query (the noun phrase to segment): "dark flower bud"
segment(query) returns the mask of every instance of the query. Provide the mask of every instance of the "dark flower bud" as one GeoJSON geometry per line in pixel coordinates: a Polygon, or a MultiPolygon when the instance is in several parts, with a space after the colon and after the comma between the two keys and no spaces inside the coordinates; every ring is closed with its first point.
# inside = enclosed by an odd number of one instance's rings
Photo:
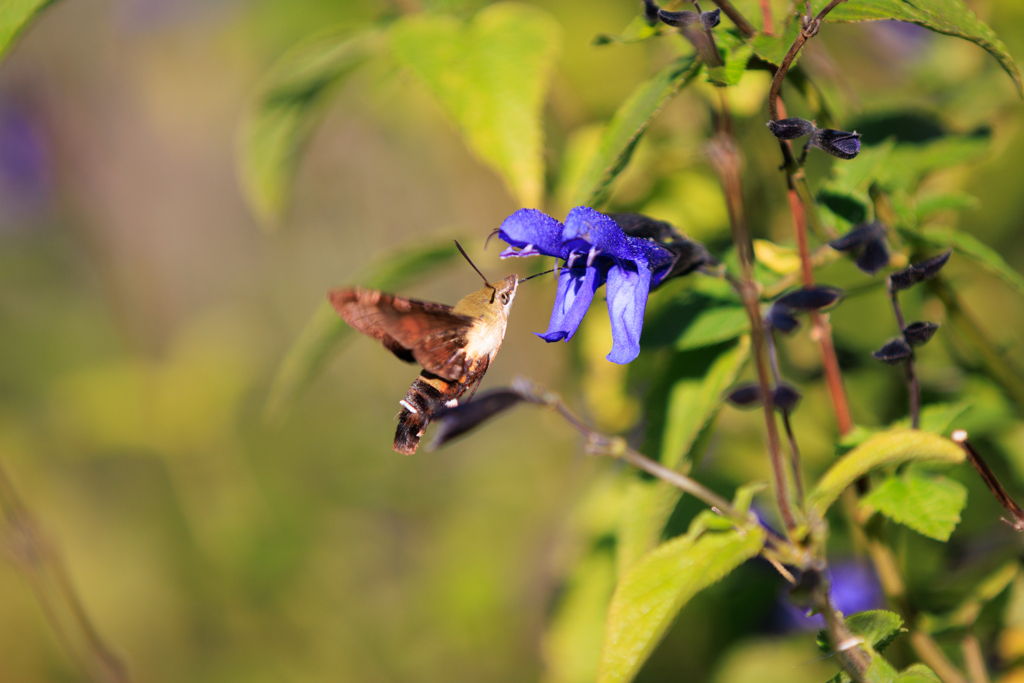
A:
{"type": "Polygon", "coordinates": [[[872,354],[876,359],[892,365],[896,365],[910,357],[912,352],[909,345],[902,337],[891,340],[880,349],[872,354]]]}
{"type": "Polygon", "coordinates": [[[831,129],[818,129],[812,135],[808,143],[812,147],[816,147],[836,157],[847,160],[855,158],[860,150],[860,135],[855,132],[848,132],[831,129]]]}
{"type": "Polygon", "coordinates": [[[431,416],[432,421],[440,422],[440,426],[428,450],[434,450],[457,437],[470,431],[491,418],[526,399],[520,392],[510,389],[497,389],[485,393],[466,403],[439,411],[431,416]]]}
{"type": "Polygon", "coordinates": [[[792,315],[792,309],[784,304],[777,302],[771,306],[766,317],[766,321],[770,326],[784,334],[788,334],[796,330],[799,325],[799,321],[792,315]]]}
{"type": "Polygon", "coordinates": [[[729,391],[725,399],[738,408],[753,408],[761,405],[762,399],[759,384],[749,383],[737,387],[729,391]]]}
{"type": "Polygon", "coordinates": [[[704,28],[709,31],[720,23],[721,8],[716,8],[715,10],[702,12],[700,15],[700,20],[704,28]]]}
{"type": "Polygon", "coordinates": [[[659,20],[660,7],[651,0],[644,0],[645,17],[649,25],[653,26],[657,24],[659,20]]]}
{"type": "Polygon", "coordinates": [[[889,261],[889,253],[884,240],[877,240],[868,243],[861,254],[855,262],[858,268],[869,275],[873,275],[886,266],[889,261]]]}
{"type": "Polygon", "coordinates": [[[700,20],[700,16],[697,12],[691,11],[678,11],[674,12],[662,10],[659,10],[658,15],[659,19],[666,24],[675,27],[686,27],[700,20]]]}
{"type": "MultiPolygon", "coordinates": [[[[754,383],[748,383],[736,387],[727,393],[726,400],[737,408],[746,409],[754,408],[763,404],[762,395],[759,384],[754,383]]],[[[802,397],[796,389],[786,384],[780,384],[772,393],[774,408],[786,411],[791,411],[802,397]]]]}
{"type": "Polygon", "coordinates": [[[918,283],[932,278],[941,270],[948,260],[951,254],[951,249],[944,253],[930,259],[914,264],[903,270],[893,273],[890,277],[892,291],[900,291],[909,288],[918,283]]]}
{"type": "Polygon", "coordinates": [[[856,263],[859,269],[871,275],[876,273],[888,264],[889,258],[888,250],[884,241],[885,227],[881,222],[857,225],[844,236],[829,243],[832,248],[841,251],[849,251],[860,250],[856,263]]]}
{"type": "Polygon", "coordinates": [[[775,303],[800,311],[808,311],[821,309],[833,305],[843,297],[843,291],[836,288],[822,286],[818,287],[801,289],[779,298],[775,303]]]}
{"type": "Polygon", "coordinates": [[[767,126],[773,135],[778,138],[784,140],[791,140],[812,134],[816,129],[815,125],[810,121],[797,117],[783,119],[778,121],[768,121],[767,126]]]}
{"type": "Polygon", "coordinates": [[[928,342],[932,337],[939,327],[939,325],[931,322],[922,322],[921,321],[911,323],[904,329],[903,334],[904,338],[910,346],[919,346],[928,342]]]}
{"type": "Polygon", "coordinates": [[[773,394],[773,403],[779,409],[788,412],[793,410],[801,398],[801,394],[792,386],[785,384],[779,384],[773,394]]]}
{"type": "Polygon", "coordinates": [[[689,239],[670,224],[641,214],[631,213],[620,213],[609,215],[626,235],[654,241],[669,250],[675,256],[671,267],[665,275],[652,284],[652,289],[671,278],[689,274],[704,264],[713,264],[715,260],[703,244],[689,239]]]}
{"type": "Polygon", "coordinates": [[[861,224],[856,226],[843,236],[828,243],[832,248],[839,251],[849,251],[862,246],[871,241],[881,239],[885,234],[885,228],[881,223],[876,222],[872,223],[861,224]]]}

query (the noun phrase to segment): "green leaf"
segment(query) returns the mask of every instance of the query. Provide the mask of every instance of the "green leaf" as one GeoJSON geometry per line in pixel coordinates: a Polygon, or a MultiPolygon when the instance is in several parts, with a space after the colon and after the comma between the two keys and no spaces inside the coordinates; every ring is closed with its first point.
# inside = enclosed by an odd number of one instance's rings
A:
{"type": "Polygon", "coordinates": [[[700,432],[714,417],[723,403],[726,390],[735,382],[750,356],[750,337],[744,337],[734,346],[724,351],[707,367],[705,375],[701,378],[681,378],[672,386],[666,412],[666,426],[662,443],[660,462],[667,467],[675,469],[686,457],[700,432]]]}
{"type": "Polygon", "coordinates": [[[680,351],[708,346],[732,339],[749,332],[749,319],[745,310],[742,306],[726,305],[700,311],[684,329],[675,342],[675,348],[680,351]]]}
{"type": "Polygon", "coordinates": [[[690,534],[668,541],[646,555],[619,581],[609,607],[604,641],[596,683],[625,683],[633,679],[679,611],[698,592],[722,579],[744,561],[756,555],[765,543],[765,533],[759,525],[743,529],[720,532],[707,531],[696,537],[690,534]]]}
{"type": "Polygon", "coordinates": [[[1015,582],[1020,572],[1019,560],[1014,559],[1002,566],[977,584],[959,606],[950,612],[940,615],[922,613],[919,624],[926,632],[934,634],[947,630],[968,628],[974,625],[985,605],[992,601],[1015,582]]]}
{"type": "Polygon", "coordinates": [[[413,15],[405,17],[393,24],[390,30],[392,48],[397,58],[419,76],[463,134],[470,149],[503,177],[519,204],[529,207],[542,206],[544,192],[543,128],[542,121],[543,106],[561,41],[561,28],[547,12],[524,4],[505,2],[487,6],[466,24],[448,16],[413,15]]]}
{"type": "Polygon", "coordinates": [[[943,477],[933,477],[910,469],[903,473],[890,476],[860,500],[862,505],[869,505],[891,519],[913,529],[922,535],[946,542],[960,520],[960,514],[966,502],[967,492],[965,487],[957,481],[943,477]]]}
{"type": "Polygon", "coordinates": [[[941,679],[929,668],[926,665],[918,663],[908,667],[897,676],[894,683],[942,683],[941,679]]]}
{"type": "Polygon", "coordinates": [[[881,188],[911,192],[927,174],[935,171],[982,159],[988,154],[990,147],[990,133],[966,135],[949,135],[924,143],[897,143],[882,165],[877,168],[874,180],[881,188]]]}
{"type": "Polygon", "coordinates": [[[986,271],[1000,279],[1019,294],[1024,295],[1024,277],[1009,266],[999,253],[986,245],[969,233],[948,229],[922,230],[902,227],[898,230],[905,238],[918,241],[937,248],[951,248],[956,252],[972,259],[986,271]]]}
{"type": "MultiPolygon", "coordinates": [[[[825,22],[854,22],[884,20],[897,20],[910,22],[937,32],[969,40],[989,52],[1012,78],[1019,92],[1024,96],[1024,86],[1019,68],[1006,47],[991,28],[979,19],[973,11],[961,0],[859,0],[838,5],[826,18],[825,22]]],[[[830,0],[814,0],[812,4],[815,13],[821,10],[830,0]]]]}
{"type": "Polygon", "coordinates": [[[737,37],[733,39],[730,33],[721,34],[718,45],[724,64],[723,66],[708,68],[708,78],[713,84],[721,86],[730,86],[738,84],[746,70],[747,65],[754,50],[753,46],[749,43],[740,41],[737,37]],[[725,37],[731,38],[727,43],[725,37]]]}
{"type": "MultiPolygon", "coordinates": [[[[941,435],[949,431],[952,424],[972,407],[973,401],[964,401],[956,403],[931,404],[922,408],[920,415],[920,430],[941,435]]],[[[901,428],[910,428],[911,421],[909,416],[898,421],[894,426],[901,428]]]]}
{"type": "Polygon", "coordinates": [[[872,437],[846,454],[824,474],[813,489],[809,499],[809,509],[817,516],[822,516],[847,486],[874,469],[910,461],[932,460],[950,463],[962,462],[965,456],[963,450],[950,440],[933,434],[916,430],[892,430],[872,437]]]}
{"type": "Polygon", "coordinates": [[[845,619],[846,626],[855,635],[862,637],[867,642],[879,653],[883,650],[901,633],[908,632],[902,628],[903,622],[901,617],[895,613],[884,610],[870,610],[851,615],[845,619]]]}
{"type": "MultiPolygon", "coordinates": [[[[267,424],[275,423],[285,416],[298,396],[323,369],[332,355],[354,332],[324,299],[284,358],[271,385],[262,417],[267,424]]],[[[450,241],[445,240],[396,254],[384,260],[359,279],[365,287],[392,290],[404,287],[421,275],[446,263],[459,254],[450,241]]]]}
{"type": "Polygon", "coordinates": [[[658,23],[653,26],[649,24],[644,16],[635,16],[620,34],[598,34],[593,41],[593,45],[605,45],[613,42],[625,44],[630,44],[639,42],[675,31],[676,30],[663,23],[658,23]]]}
{"type": "MultiPolygon", "coordinates": [[[[706,366],[706,374],[702,377],[681,376],[670,388],[665,413],[665,426],[661,441],[662,446],[660,462],[667,467],[680,471],[687,471],[703,448],[709,428],[723,403],[725,390],[733,384],[749,358],[750,350],[749,338],[744,337],[737,345],[725,350],[706,366]]],[[[618,534],[617,558],[620,575],[624,574],[639,558],[655,547],[670,516],[681,496],[679,489],[659,480],[650,480],[637,475],[629,485],[618,534]]]]}
{"type": "Polygon", "coordinates": [[[641,136],[645,132],[651,121],[678,92],[692,81],[701,69],[701,63],[692,56],[685,56],[674,61],[664,68],[650,80],[640,85],[620,107],[606,127],[596,154],[592,159],[574,193],[574,205],[598,206],[607,196],[608,187],[626,166],[641,136]]]}
{"type": "Polygon", "coordinates": [[[51,4],[54,0],[4,0],[0,5],[0,60],[4,57],[16,38],[36,15],[51,4]]]}
{"type": "MultiPolygon", "coordinates": [[[[788,20],[781,35],[770,35],[761,33],[754,37],[752,44],[753,50],[761,59],[777,66],[781,64],[800,32],[799,22],[794,20],[788,20]]],[[[799,61],[800,53],[793,61],[793,66],[799,61]]]]}
{"type": "Polygon", "coordinates": [[[288,206],[291,184],[304,148],[323,114],[330,95],[354,70],[377,51],[381,44],[381,35],[376,29],[357,34],[335,31],[318,37],[297,46],[284,55],[264,78],[254,102],[241,128],[238,163],[242,188],[251,207],[265,228],[273,228],[278,225],[288,206]]]}
{"type": "Polygon", "coordinates": [[[919,225],[935,214],[944,211],[959,211],[974,208],[978,202],[977,196],[959,192],[948,192],[946,193],[934,194],[918,197],[914,206],[913,210],[919,225]]]}

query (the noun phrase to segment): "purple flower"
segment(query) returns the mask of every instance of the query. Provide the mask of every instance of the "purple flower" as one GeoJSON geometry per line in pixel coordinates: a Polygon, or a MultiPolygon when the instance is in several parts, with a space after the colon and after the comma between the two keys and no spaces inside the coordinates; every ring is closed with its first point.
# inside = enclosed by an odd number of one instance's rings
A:
{"type": "Polygon", "coordinates": [[[598,288],[607,282],[607,302],[612,325],[613,347],[607,359],[624,365],[637,357],[648,292],[670,273],[676,260],[672,252],[650,240],[628,236],[612,218],[585,206],[571,209],[564,225],[536,209],[521,209],[507,218],[498,230],[500,238],[511,245],[500,257],[546,255],[562,259],[565,265],[560,269],[557,294],[547,332],[537,335],[549,342],[572,339],[598,288]]]}

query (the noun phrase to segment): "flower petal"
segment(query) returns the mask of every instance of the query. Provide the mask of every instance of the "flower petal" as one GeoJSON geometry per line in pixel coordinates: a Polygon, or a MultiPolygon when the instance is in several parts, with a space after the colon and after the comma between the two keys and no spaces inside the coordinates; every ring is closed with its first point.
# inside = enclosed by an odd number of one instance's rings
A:
{"type": "Polygon", "coordinates": [[[568,341],[575,333],[593,299],[594,293],[603,282],[601,274],[596,268],[576,267],[572,268],[564,267],[559,273],[559,283],[547,333],[537,335],[546,341],[551,342],[562,340],[568,341]]]}
{"type": "Polygon", "coordinates": [[[607,277],[607,298],[613,338],[613,348],[606,358],[610,361],[621,364],[629,363],[638,356],[640,348],[639,341],[641,335],[646,304],[651,282],[652,273],[646,262],[641,260],[634,262],[636,270],[626,267],[614,267],[609,270],[607,277]]]}
{"type": "MultiPolygon", "coordinates": [[[[541,254],[565,258],[567,253],[562,246],[563,225],[553,218],[536,209],[520,209],[505,219],[499,229],[499,237],[510,245],[524,249],[530,247],[523,256],[541,254]]],[[[500,254],[502,258],[519,254],[510,250],[506,250],[500,254]]]]}
{"type": "Polygon", "coordinates": [[[592,247],[596,247],[597,253],[630,262],[636,255],[631,241],[612,218],[586,206],[580,206],[572,209],[568,214],[562,235],[564,240],[563,247],[567,250],[589,252],[592,247]]]}

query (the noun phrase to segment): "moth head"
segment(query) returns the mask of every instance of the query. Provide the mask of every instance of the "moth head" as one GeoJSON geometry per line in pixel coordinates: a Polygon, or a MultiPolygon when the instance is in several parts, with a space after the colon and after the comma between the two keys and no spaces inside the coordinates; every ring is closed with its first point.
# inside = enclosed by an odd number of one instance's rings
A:
{"type": "Polygon", "coordinates": [[[513,274],[496,283],[489,283],[494,290],[494,300],[500,303],[507,315],[507,313],[513,301],[520,281],[517,275],[513,274]]]}

